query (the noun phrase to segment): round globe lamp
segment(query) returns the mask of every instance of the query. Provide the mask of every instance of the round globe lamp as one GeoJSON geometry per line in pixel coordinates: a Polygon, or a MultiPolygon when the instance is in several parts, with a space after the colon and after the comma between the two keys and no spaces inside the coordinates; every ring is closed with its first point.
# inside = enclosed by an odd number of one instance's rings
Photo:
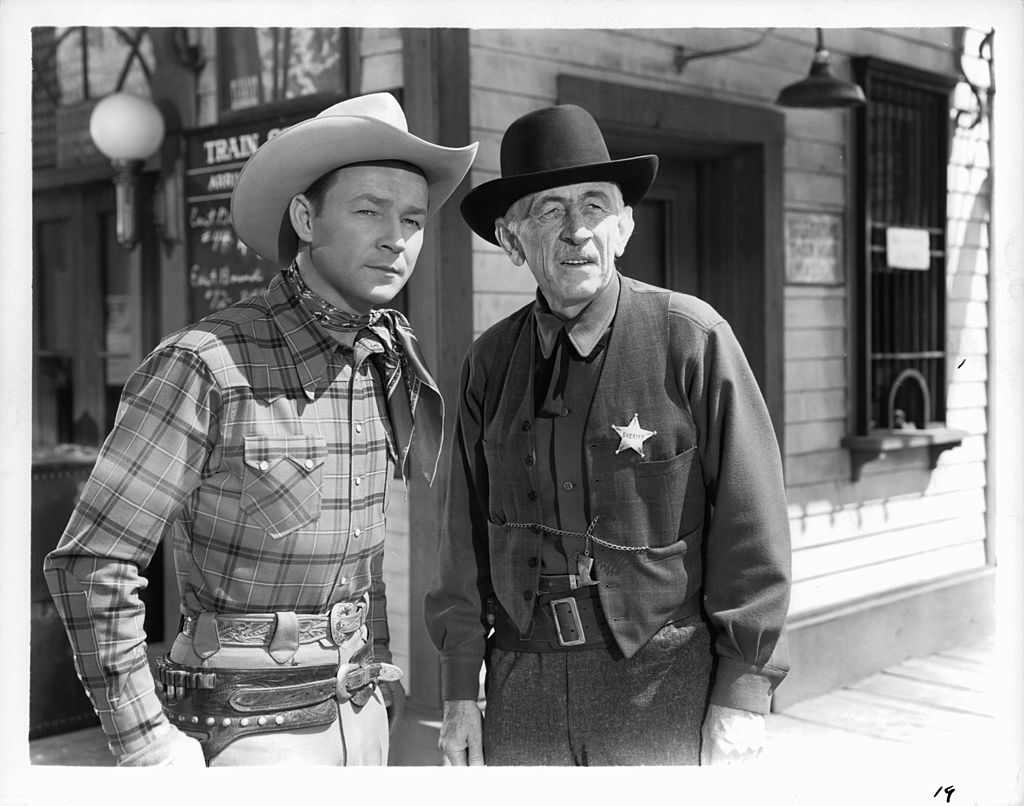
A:
{"type": "Polygon", "coordinates": [[[118,242],[126,249],[131,250],[137,244],[137,179],[143,163],[159,149],[165,130],[163,118],[159,110],[150,100],[125,92],[115,92],[101,99],[92,110],[89,126],[90,135],[98,150],[110,160],[115,171],[113,179],[116,193],[116,225],[118,242]]]}

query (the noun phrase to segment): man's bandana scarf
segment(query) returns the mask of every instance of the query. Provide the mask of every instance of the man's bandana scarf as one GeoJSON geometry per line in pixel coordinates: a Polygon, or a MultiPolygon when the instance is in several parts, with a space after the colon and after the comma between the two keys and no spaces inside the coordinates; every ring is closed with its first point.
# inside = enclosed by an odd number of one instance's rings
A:
{"type": "Polygon", "coordinates": [[[382,345],[382,373],[385,381],[387,408],[399,451],[399,466],[404,478],[409,454],[414,453],[428,483],[432,483],[438,464],[442,442],[444,408],[443,399],[424,359],[417,339],[404,315],[394,309],[373,309],[367,314],[358,316],[339,309],[310,289],[293,263],[285,272],[286,279],[294,293],[300,298],[307,309],[326,329],[344,332],[365,331],[382,345]],[[400,386],[404,393],[396,394],[400,386]]]}

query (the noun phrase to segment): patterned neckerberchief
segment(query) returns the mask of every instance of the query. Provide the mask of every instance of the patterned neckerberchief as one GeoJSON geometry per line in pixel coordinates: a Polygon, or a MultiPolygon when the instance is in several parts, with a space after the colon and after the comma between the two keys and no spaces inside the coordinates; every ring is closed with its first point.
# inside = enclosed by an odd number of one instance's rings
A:
{"type": "Polygon", "coordinates": [[[435,477],[442,444],[444,408],[443,399],[424,359],[417,339],[404,315],[394,309],[373,309],[367,315],[358,316],[341,310],[310,289],[293,263],[285,272],[287,283],[309,311],[326,329],[346,333],[365,331],[382,345],[381,362],[385,384],[388,413],[398,446],[400,471],[405,479],[408,456],[413,453],[429,485],[435,477]],[[400,385],[405,394],[395,394],[400,385]]]}

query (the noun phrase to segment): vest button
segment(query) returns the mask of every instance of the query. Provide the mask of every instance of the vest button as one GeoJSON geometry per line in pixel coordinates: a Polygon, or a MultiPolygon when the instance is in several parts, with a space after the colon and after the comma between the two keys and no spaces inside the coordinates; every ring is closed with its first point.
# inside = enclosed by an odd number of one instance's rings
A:
{"type": "Polygon", "coordinates": [[[534,459],[532,455],[531,456],[527,456],[525,459],[525,464],[528,466],[532,466],[534,463],[534,459]]]}
{"type": "Polygon", "coordinates": [[[528,431],[531,429],[532,425],[530,421],[528,420],[524,420],[521,427],[523,431],[528,431]]]}
{"type": "Polygon", "coordinates": [[[535,501],[538,499],[538,495],[536,491],[532,490],[530,490],[528,494],[528,497],[530,501],[535,501]]]}
{"type": "Polygon", "coordinates": [[[534,594],[532,590],[525,590],[523,593],[523,597],[524,601],[528,601],[532,600],[534,594]]]}
{"type": "Polygon", "coordinates": [[[531,568],[536,568],[539,563],[538,557],[531,557],[528,561],[528,566],[531,568]]]}
{"type": "Polygon", "coordinates": [[[574,486],[573,482],[569,481],[567,481],[562,484],[563,489],[567,491],[573,490],[574,486]]]}

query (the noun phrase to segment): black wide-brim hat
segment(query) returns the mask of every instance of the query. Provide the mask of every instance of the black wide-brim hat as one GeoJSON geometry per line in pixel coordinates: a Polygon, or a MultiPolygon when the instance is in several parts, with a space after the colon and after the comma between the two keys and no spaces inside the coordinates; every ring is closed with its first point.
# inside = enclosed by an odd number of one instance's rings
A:
{"type": "Polygon", "coordinates": [[[612,182],[620,187],[625,204],[632,206],[642,200],[654,181],[658,165],[658,156],[650,155],[611,160],[602,134],[594,118],[584,108],[574,105],[558,105],[528,113],[515,120],[503,136],[500,152],[501,177],[482,184],[466,194],[460,206],[461,215],[472,230],[490,243],[498,244],[495,234],[495,220],[504,215],[513,203],[524,196],[551,188],[586,182],[612,182]]]}

